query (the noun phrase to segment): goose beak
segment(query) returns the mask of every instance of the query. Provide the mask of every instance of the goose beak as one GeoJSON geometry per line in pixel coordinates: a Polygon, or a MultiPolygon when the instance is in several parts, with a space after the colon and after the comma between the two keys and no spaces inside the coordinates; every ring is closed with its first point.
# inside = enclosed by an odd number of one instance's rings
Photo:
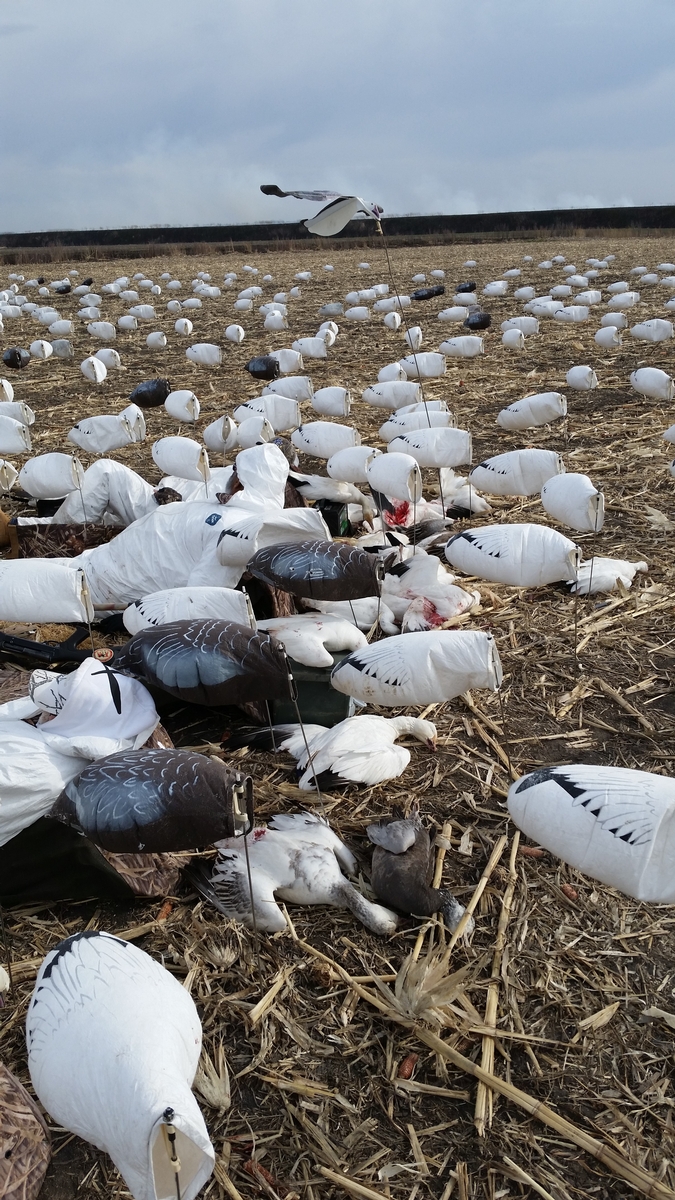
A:
{"type": "Polygon", "coordinates": [[[437,744],[436,739],[428,739],[426,742],[426,746],[430,751],[435,752],[437,751],[437,744]]]}

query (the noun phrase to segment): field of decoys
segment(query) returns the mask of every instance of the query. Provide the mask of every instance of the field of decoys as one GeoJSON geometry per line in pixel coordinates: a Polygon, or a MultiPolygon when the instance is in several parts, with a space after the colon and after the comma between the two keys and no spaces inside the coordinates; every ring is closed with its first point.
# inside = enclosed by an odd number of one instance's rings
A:
{"type": "Polygon", "coordinates": [[[13,266],[0,277],[0,1001],[0,1194],[17,1200],[122,1197],[393,1198],[674,1197],[671,1064],[675,1015],[675,708],[673,704],[675,472],[674,246],[664,238],[606,236],[391,248],[375,237],[359,251],[319,238],[300,250],[13,266]]]}

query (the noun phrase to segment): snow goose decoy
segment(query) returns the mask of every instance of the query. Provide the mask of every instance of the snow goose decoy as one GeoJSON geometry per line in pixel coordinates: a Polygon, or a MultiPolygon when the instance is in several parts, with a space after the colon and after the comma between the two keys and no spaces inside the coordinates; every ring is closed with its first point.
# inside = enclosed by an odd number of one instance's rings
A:
{"type": "Polygon", "coordinates": [[[511,786],[507,802],[511,817],[525,834],[576,869],[639,900],[667,904],[675,903],[675,877],[671,868],[675,849],[675,783],[672,779],[639,770],[584,764],[575,764],[541,769],[525,776],[511,786]]]}
{"type": "Polygon", "coordinates": [[[109,1154],[136,1200],[175,1200],[178,1184],[182,1200],[193,1200],[211,1174],[216,1159],[202,1115],[191,1090],[201,1051],[201,1024],[190,993],[144,951],[107,933],[88,931],[66,939],[47,955],[40,969],[27,1015],[28,1063],[33,1087],[40,1101],[57,1123],[109,1154]],[[174,1174],[175,1157],[181,1163],[174,1174]]]}
{"type": "MultiPolygon", "coordinates": [[[[431,841],[416,809],[405,819],[401,811],[395,809],[392,818],[367,826],[367,835],[374,847],[371,869],[371,884],[377,897],[393,909],[410,915],[428,917],[439,911],[451,932],[457,928],[465,909],[447,889],[431,887],[434,867],[434,858],[431,841]]],[[[466,929],[467,934],[472,931],[474,924],[471,919],[466,929]]]]}
{"type": "MultiPolygon", "coordinates": [[[[322,236],[332,236],[340,232],[352,218],[359,213],[373,218],[378,222],[383,210],[375,204],[364,201],[361,197],[345,195],[341,193],[322,190],[303,190],[283,191],[276,185],[260,185],[262,194],[283,198],[288,196],[312,202],[328,202],[315,216],[303,222],[309,232],[322,236]]],[[[369,269],[369,264],[358,264],[365,269],[369,269]]]]}
{"type": "Polygon", "coordinates": [[[134,388],[129,397],[130,402],[137,404],[141,408],[149,408],[162,406],[172,391],[171,383],[165,379],[156,378],[145,381],[134,388]]]}
{"type": "Polygon", "coordinates": [[[252,890],[249,885],[245,852],[231,839],[220,842],[218,855],[210,878],[190,872],[190,877],[203,895],[226,916],[270,933],[286,929],[286,920],[276,900],[305,905],[328,905],[339,908],[348,908],[366,928],[379,935],[393,934],[397,925],[397,917],[386,908],[368,901],[342,874],[340,866],[350,873],[356,872],[356,861],[345,845],[321,818],[305,813],[275,815],[266,828],[255,828],[247,841],[252,890]]]}
{"type": "Polygon", "coordinates": [[[177,621],[142,630],[114,655],[114,668],[135,676],[150,686],[156,686],[187,702],[208,706],[237,705],[264,700],[287,698],[289,693],[288,672],[284,652],[269,634],[259,634],[246,625],[211,618],[177,621]]]}
{"type": "Polygon", "coordinates": [[[113,853],[127,854],[172,852],[206,846],[223,837],[237,836],[253,824],[252,780],[232,770],[219,760],[184,750],[143,748],[110,755],[87,767],[67,785],[50,810],[51,817],[79,830],[98,846],[113,853]]]}
{"type": "Polygon", "coordinates": [[[482,631],[458,631],[411,632],[386,639],[354,652],[337,664],[331,675],[331,684],[338,691],[365,702],[389,707],[435,703],[451,699],[472,688],[486,688],[495,692],[501,684],[502,670],[500,658],[492,636],[482,631]]]}
{"type": "Polygon", "coordinates": [[[535,587],[576,579],[580,552],[575,543],[557,531],[546,526],[532,523],[515,523],[487,526],[466,530],[450,538],[445,548],[445,556],[451,566],[487,581],[522,587],[535,587]]]}
{"type": "MultiPolygon", "coordinates": [[[[4,1065],[0,1063],[0,1194],[4,1200],[36,1200],[49,1164],[51,1153],[49,1131],[36,1103],[21,1084],[4,1065]]],[[[0,968],[0,1006],[2,1002],[2,968],[0,968]]]]}
{"type": "Polygon", "coordinates": [[[253,576],[272,586],[288,592],[295,596],[319,600],[350,600],[367,596],[378,596],[380,589],[380,564],[373,556],[352,546],[324,541],[301,542],[271,545],[258,551],[249,562],[247,569],[253,576]]]}

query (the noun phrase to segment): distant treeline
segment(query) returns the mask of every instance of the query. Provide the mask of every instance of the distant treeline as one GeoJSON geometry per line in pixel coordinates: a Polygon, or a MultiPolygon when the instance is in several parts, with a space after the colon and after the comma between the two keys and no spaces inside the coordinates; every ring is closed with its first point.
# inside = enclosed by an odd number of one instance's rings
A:
{"type": "MultiPolygon", "coordinates": [[[[451,215],[410,216],[383,218],[382,224],[386,234],[393,238],[463,238],[512,235],[527,236],[556,233],[564,236],[582,230],[608,230],[663,231],[675,229],[675,205],[573,209],[451,215]]],[[[39,249],[53,247],[81,247],[188,246],[193,243],[208,244],[218,243],[223,247],[271,243],[269,249],[281,249],[280,243],[317,241],[301,223],[273,223],[264,224],[72,230],[0,234],[0,249],[39,249]]],[[[374,226],[371,220],[351,221],[338,238],[361,243],[374,237],[374,226]]]]}

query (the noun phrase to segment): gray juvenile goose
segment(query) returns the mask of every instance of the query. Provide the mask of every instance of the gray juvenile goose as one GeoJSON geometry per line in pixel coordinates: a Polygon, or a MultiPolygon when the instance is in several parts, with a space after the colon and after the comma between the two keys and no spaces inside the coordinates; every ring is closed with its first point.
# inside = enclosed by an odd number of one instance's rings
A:
{"type": "MultiPolygon", "coordinates": [[[[406,819],[400,809],[394,809],[392,817],[366,827],[368,838],[374,845],[371,870],[371,884],[378,899],[391,908],[414,916],[429,916],[440,911],[450,931],[454,931],[466,910],[447,889],[432,887],[434,860],[430,838],[421,820],[418,809],[414,809],[406,819]]],[[[465,933],[473,931],[474,923],[470,919],[465,933]]]]}

